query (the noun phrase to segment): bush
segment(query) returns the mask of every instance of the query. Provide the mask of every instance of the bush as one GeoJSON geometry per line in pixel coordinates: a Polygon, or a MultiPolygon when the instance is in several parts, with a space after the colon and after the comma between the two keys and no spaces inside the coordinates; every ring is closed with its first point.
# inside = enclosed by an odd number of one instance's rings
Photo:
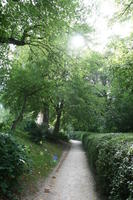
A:
{"type": "Polygon", "coordinates": [[[57,140],[61,140],[67,142],[69,141],[68,135],[63,132],[59,132],[59,134],[57,134],[56,138],[57,136],[57,140]]]}
{"type": "Polygon", "coordinates": [[[84,132],[80,131],[73,131],[69,133],[69,138],[75,140],[80,140],[81,141],[82,140],[82,136],[84,132]]]}
{"type": "Polygon", "coordinates": [[[46,128],[42,125],[37,125],[35,121],[28,121],[25,127],[25,131],[29,131],[28,132],[30,136],[30,138],[33,142],[38,143],[40,143],[40,141],[44,141],[45,140],[45,136],[46,136],[48,130],[46,130],[46,128]]]}
{"type": "Polygon", "coordinates": [[[17,144],[16,140],[11,136],[12,135],[0,133],[0,196],[9,199],[13,199],[13,194],[14,192],[19,190],[18,185],[18,179],[20,175],[21,175],[29,169],[29,161],[27,156],[25,147],[21,145],[17,144]]]}
{"type": "Polygon", "coordinates": [[[48,131],[46,135],[46,139],[52,141],[57,141],[55,142],[62,141],[68,142],[69,140],[68,135],[62,132],[60,132],[57,134],[53,134],[53,132],[49,131],[48,131]]]}
{"type": "Polygon", "coordinates": [[[59,140],[66,141],[66,142],[70,140],[69,139],[68,137],[65,133],[61,132],[57,133],[59,134],[53,134],[53,130],[48,129],[43,125],[37,125],[35,121],[31,121],[27,122],[27,123],[25,127],[25,131],[27,131],[29,133],[30,137],[31,140],[36,143],[40,143],[40,141],[45,141],[45,139],[52,141],[58,142],[59,140]]]}
{"type": "Polygon", "coordinates": [[[102,188],[101,188],[104,192],[104,193],[107,197],[107,199],[114,200],[129,200],[133,199],[133,143],[133,136],[130,134],[87,134],[83,136],[83,144],[87,152],[91,167],[92,167],[98,178],[98,180],[102,188]]]}

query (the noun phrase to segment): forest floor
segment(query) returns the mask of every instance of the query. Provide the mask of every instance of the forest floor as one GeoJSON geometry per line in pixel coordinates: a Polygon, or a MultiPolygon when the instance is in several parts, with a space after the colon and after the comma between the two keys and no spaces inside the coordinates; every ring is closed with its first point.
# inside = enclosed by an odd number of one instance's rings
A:
{"type": "Polygon", "coordinates": [[[60,162],[56,168],[47,180],[41,182],[39,186],[37,187],[39,188],[37,193],[26,197],[23,199],[28,200],[99,200],[99,198],[95,190],[95,182],[93,178],[92,174],[89,168],[87,159],[84,150],[83,150],[81,142],[77,141],[71,141],[71,146],[70,150],[66,150],[64,153],[60,162]]]}

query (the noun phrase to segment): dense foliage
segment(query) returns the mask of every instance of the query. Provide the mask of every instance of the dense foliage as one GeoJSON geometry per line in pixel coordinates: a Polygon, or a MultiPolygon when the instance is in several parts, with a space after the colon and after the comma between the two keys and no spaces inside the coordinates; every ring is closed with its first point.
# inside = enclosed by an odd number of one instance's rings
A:
{"type": "MultiPolygon", "coordinates": [[[[49,2],[33,1],[17,2],[11,1],[1,5],[2,20],[0,38],[3,55],[1,54],[2,67],[0,68],[1,74],[1,101],[5,108],[8,108],[12,118],[12,123],[10,122],[11,131],[15,129],[26,117],[30,113],[34,121],[40,111],[43,115],[43,122],[47,130],[49,126],[54,128],[53,133],[59,133],[61,128],[67,132],[69,126],[72,126],[74,130],[79,131],[108,132],[116,132],[121,131],[128,132],[133,130],[132,121],[133,112],[132,109],[132,57],[133,57],[131,37],[123,39],[116,38],[112,41],[104,55],[87,49],[82,55],[80,51],[78,56],[73,55],[72,52],[68,52],[68,41],[70,37],[76,33],[81,34],[85,37],[90,34],[90,27],[85,20],[83,24],[85,10],[80,1],[77,0],[72,2],[66,1],[62,4],[61,1],[53,1],[49,2]],[[15,51],[12,51],[9,44],[16,44],[15,51]],[[9,59],[10,53],[14,58],[9,59]],[[22,16],[24,19],[22,23],[22,16]],[[5,44],[8,48],[6,50],[5,44]]],[[[126,9],[126,4],[117,1],[121,9],[126,9]]],[[[128,0],[127,5],[133,6],[128,0]]],[[[130,9],[126,11],[130,14],[130,9]]]]}
{"type": "Polygon", "coordinates": [[[35,123],[37,122],[33,121],[27,121],[27,122],[24,129],[26,130],[24,131],[27,131],[29,135],[31,140],[36,143],[39,143],[45,141],[46,133],[47,135],[47,130],[44,129],[46,128],[41,125],[40,126],[35,123]]]}
{"type": "Polygon", "coordinates": [[[82,136],[86,133],[85,132],[79,131],[68,131],[69,138],[73,140],[77,140],[81,141],[82,140],[82,136]]]}
{"type": "Polygon", "coordinates": [[[124,199],[131,200],[133,197],[133,158],[132,160],[133,154],[133,138],[132,134],[124,134],[120,133],[114,134],[97,134],[91,133],[89,134],[84,134],[82,140],[83,140],[83,144],[87,152],[88,157],[90,165],[96,174],[97,177],[105,196],[108,198],[106,199],[115,200],[126,200],[124,199]]]}
{"type": "Polygon", "coordinates": [[[27,121],[27,122],[24,128],[24,129],[27,133],[28,131],[29,137],[31,140],[32,141],[38,144],[40,144],[46,141],[46,140],[54,142],[59,142],[63,141],[68,142],[69,140],[68,135],[63,132],[59,132],[58,134],[54,134],[54,132],[49,129],[48,130],[44,124],[38,125],[40,124],[38,124],[34,121],[27,121]]]}
{"type": "MultiPolygon", "coordinates": [[[[95,6],[95,1],[90,2],[86,8],[81,0],[37,0],[24,0],[26,1],[18,0],[1,0],[0,3],[0,130],[14,134],[16,129],[27,130],[26,135],[30,134],[30,139],[36,143],[40,144],[47,140],[57,141],[61,140],[68,141],[68,135],[74,139],[81,139],[82,131],[97,132],[133,132],[133,61],[132,35],[122,39],[118,37],[112,39],[109,44],[105,52],[99,53],[91,49],[91,34],[93,29],[89,24],[88,19],[95,6]],[[84,48],[74,50],[69,41],[76,35],[82,36],[86,43],[84,48]],[[40,124],[35,123],[40,115],[41,117],[40,124]]],[[[106,193],[111,200],[122,199],[132,199],[131,168],[132,170],[132,149],[130,141],[133,138],[129,135],[95,135],[83,136],[84,145],[87,149],[90,161],[97,173],[106,193]],[[108,189],[105,184],[109,185],[108,189]]],[[[0,176],[1,181],[4,178],[6,182],[1,183],[2,192],[6,193],[7,187],[10,191],[10,181],[16,180],[18,176],[22,174],[24,168],[20,165],[20,170],[14,174],[14,168],[19,164],[18,160],[20,155],[25,158],[25,153],[22,153],[23,149],[10,136],[2,134],[0,137],[1,151],[1,159],[4,159],[3,163],[10,162],[8,148],[11,148],[15,155],[13,159],[16,159],[13,164],[8,168],[4,168],[0,166],[0,170],[5,171],[0,176]],[[4,175],[8,169],[10,177],[4,175]],[[10,144],[4,146],[6,142],[10,144]]],[[[116,0],[118,8],[115,19],[125,20],[132,19],[133,14],[132,10],[133,4],[133,0],[120,1],[122,0],[116,0]]]]}
{"type": "Polygon", "coordinates": [[[17,192],[18,190],[18,178],[23,174],[29,170],[29,160],[27,152],[25,147],[17,143],[15,139],[10,135],[8,134],[4,134],[0,133],[0,197],[6,197],[9,199],[13,199],[13,195],[16,189],[17,192]]]}

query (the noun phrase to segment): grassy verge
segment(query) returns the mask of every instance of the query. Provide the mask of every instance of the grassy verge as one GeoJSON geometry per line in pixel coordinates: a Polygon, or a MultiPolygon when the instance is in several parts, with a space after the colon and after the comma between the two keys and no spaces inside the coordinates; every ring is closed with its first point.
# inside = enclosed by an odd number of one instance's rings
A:
{"type": "Polygon", "coordinates": [[[108,134],[104,134],[88,133],[90,134],[85,134],[82,139],[83,140],[83,144],[87,152],[88,157],[90,165],[96,175],[99,184],[101,188],[104,195],[109,200],[132,200],[133,198],[133,134],[131,133],[118,133],[116,134],[112,133],[108,134]]]}
{"type": "Polygon", "coordinates": [[[45,142],[39,144],[39,145],[34,143],[30,141],[28,136],[27,133],[18,131],[15,133],[15,137],[19,143],[24,144],[27,148],[29,152],[29,156],[31,160],[31,170],[30,174],[24,174],[20,179],[22,190],[26,190],[24,189],[28,188],[28,190],[32,192],[35,190],[36,190],[36,186],[37,182],[39,179],[47,177],[50,172],[54,167],[56,165],[60,158],[62,153],[63,147],[61,144],[45,142]],[[58,159],[56,163],[56,161],[54,161],[53,156],[56,155],[57,155],[58,159]]]}

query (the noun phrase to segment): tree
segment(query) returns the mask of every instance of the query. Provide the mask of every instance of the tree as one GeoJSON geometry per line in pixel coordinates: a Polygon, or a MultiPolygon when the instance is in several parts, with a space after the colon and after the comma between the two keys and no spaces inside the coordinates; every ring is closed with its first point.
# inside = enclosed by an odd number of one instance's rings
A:
{"type": "Polygon", "coordinates": [[[40,43],[38,44],[42,45],[41,42],[43,42],[43,47],[47,49],[47,40],[53,40],[53,38],[64,30],[64,28],[70,25],[70,21],[75,17],[75,9],[76,9],[78,5],[78,1],[64,1],[62,4],[62,1],[53,0],[49,1],[40,1],[42,0],[36,1],[37,0],[31,1],[19,1],[9,0],[11,1],[7,1],[4,3],[0,2],[0,14],[1,12],[0,19],[1,17],[0,43],[14,44],[15,45],[22,46],[28,44],[30,44],[28,45],[40,43]]]}
{"type": "Polygon", "coordinates": [[[10,71],[9,76],[9,77],[5,83],[5,85],[3,89],[3,96],[2,94],[3,103],[5,106],[10,108],[10,112],[14,115],[15,113],[15,120],[14,120],[12,125],[11,130],[14,130],[19,122],[22,121],[24,113],[27,111],[34,111],[32,105],[33,101],[34,103],[34,110],[36,105],[35,100],[37,104],[36,98],[38,98],[46,87],[48,88],[47,75],[48,77],[47,63],[44,59],[40,62],[30,62],[23,65],[16,63],[15,62],[10,71]],[[43,64],[45,67],[41,68],[43,64]]]}
{"type": "Polygon", "coordinates": [[[66,94],[65,97],[65,101],[63,115],[63,120],[62,118],[64,129],[69,124],[74,127],[75,130],[80,130],[99,131],[104,128],[103,116],[105,111],[106,99],[105,90],[107,90],[107,86],[105,83],[106,78],[107,80],[107,75],[105,71],[101,71],[103,68],[105,64],[103,58],[100,54],[96,54],[95,52],[89,52],[89,54],[88,54],[74,63],[73,64],[65,90],[66,94]]]}
{"type": "Polygon", "coordinates": [[[115,0],[117,4],[118,10],[115,16],[116,18],[116,15],[118,19],[122,20],[126,20],[131,18],[133,14],[133,1],[131,0],[124,0],[126,1],[119,0],[115,0]]]}
{"type": "Polygon", "coordinates": [[[132,123],[131,120],[133,115],[132,106],[133,106],[132,101],[133,89],[132,85],[133,75],[133,66],[132,62],[133,56],[132,43],[130,39],[130,38],[123,39],[119,39],[119,41],[117,37],[117,41],[114,41],[112,45],[112,50],[111,48],[112,53],[110,57],[110,75],[112,79],[110,90],[110,106],[106,116],[109,130],[118,131],[132,131],[133,129],[132,123]]]}

